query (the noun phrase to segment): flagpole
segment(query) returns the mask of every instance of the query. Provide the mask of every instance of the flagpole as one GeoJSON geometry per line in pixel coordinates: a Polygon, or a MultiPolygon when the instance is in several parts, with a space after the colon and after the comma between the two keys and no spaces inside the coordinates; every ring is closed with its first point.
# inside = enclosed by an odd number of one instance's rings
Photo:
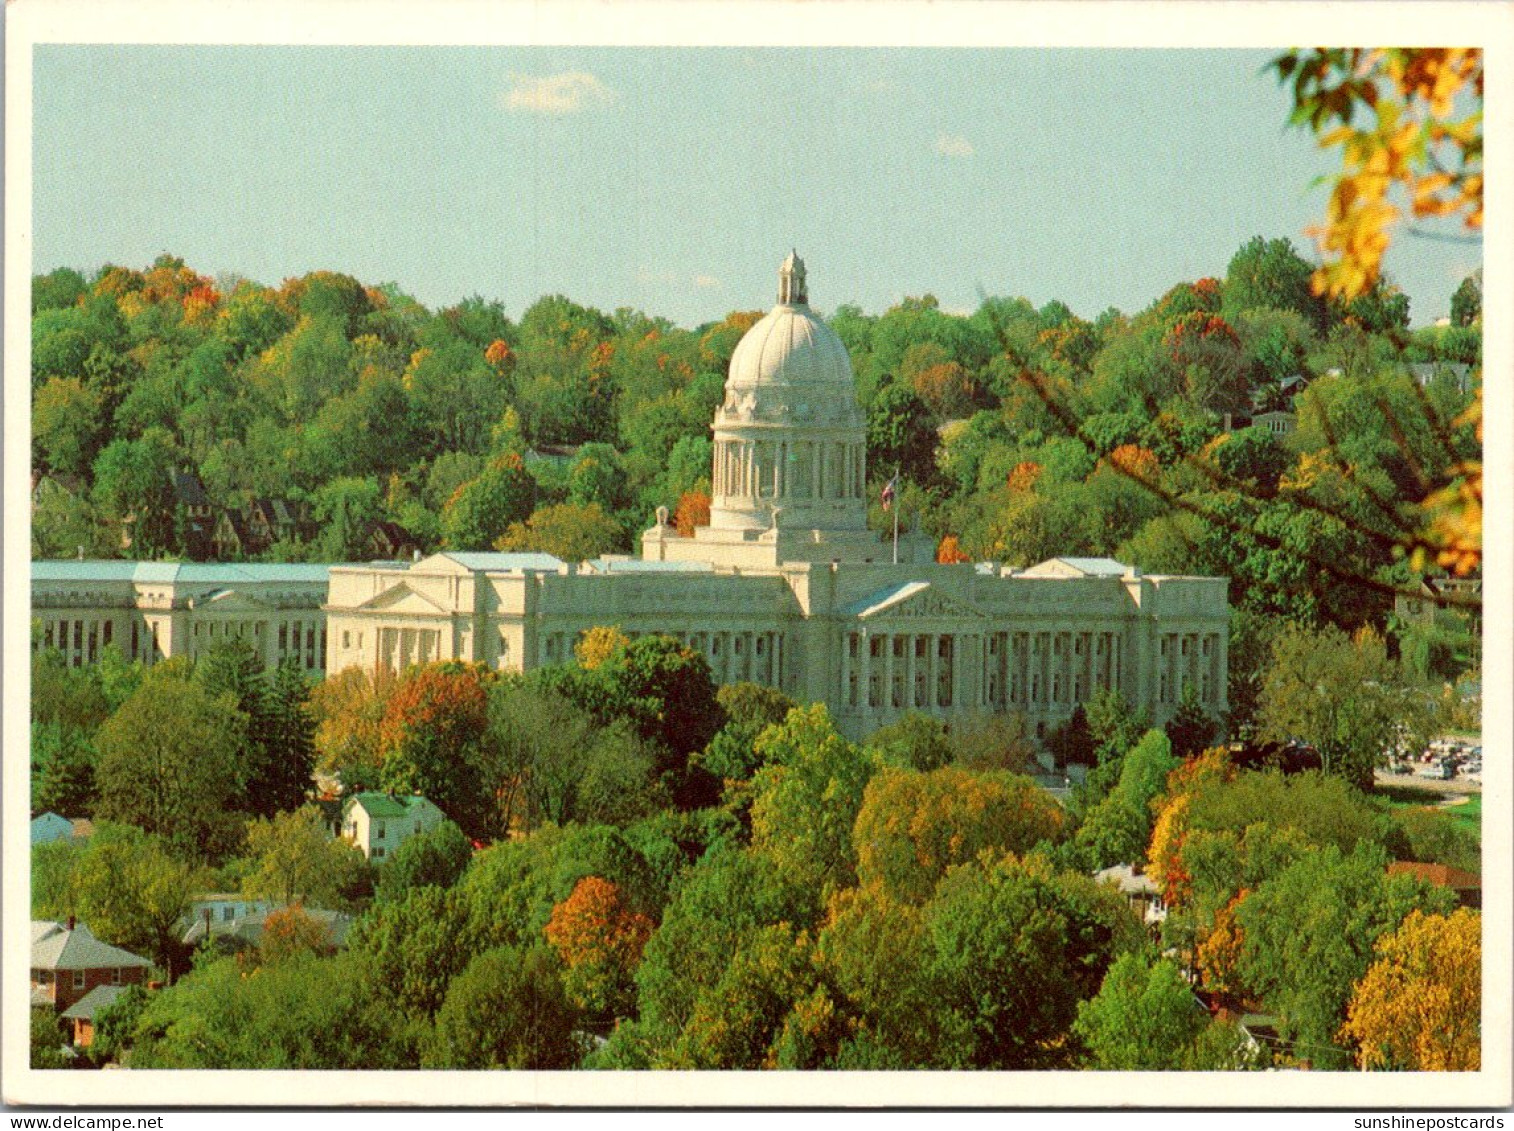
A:
{"type": "MultiPolygon", "coordinates": [[[[893,551],[892,560],[894,565],[898,565],[898,540],[900,503],[896,487],[893,501],[893,551]]],[[[897,484],[900,469],[896,469],[896,473],[893,483],[897,484]]]]}

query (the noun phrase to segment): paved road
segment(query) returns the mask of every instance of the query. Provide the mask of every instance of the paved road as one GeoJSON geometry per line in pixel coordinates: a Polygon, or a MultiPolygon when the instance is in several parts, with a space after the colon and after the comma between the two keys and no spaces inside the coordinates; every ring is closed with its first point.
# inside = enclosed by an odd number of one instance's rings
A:
{"type": "Polygon", "coordinates": [[[1413,774],[1405,775],[1396,775],[1379,769],[1375,774],[1375,780],[1377,784],[1424,791],[1428,794],[1447,795],[1461,795],[1480,794],[1482,787],[1459,777],[1448,780],[1443,780],[1420,778],[1413,774]]]}

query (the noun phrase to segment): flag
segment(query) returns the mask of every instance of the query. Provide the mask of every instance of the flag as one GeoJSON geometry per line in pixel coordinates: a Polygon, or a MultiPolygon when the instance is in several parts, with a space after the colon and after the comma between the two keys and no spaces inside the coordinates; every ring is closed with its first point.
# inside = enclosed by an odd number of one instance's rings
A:
{"type": "Polygon", "coordinates": [[[881,498],[882,507],[886,512],[890,509],[895,497],[896,484],[898,477],[898,472],[882,489],[881,498]]]}

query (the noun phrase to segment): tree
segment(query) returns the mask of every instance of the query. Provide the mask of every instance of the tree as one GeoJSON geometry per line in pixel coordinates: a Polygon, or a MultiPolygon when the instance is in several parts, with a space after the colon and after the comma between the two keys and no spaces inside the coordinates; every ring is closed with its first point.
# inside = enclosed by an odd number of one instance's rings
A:
{"type": "Polygon", "coordinates": [[[1065,820],[1057,803],[1029,779],[994,773],[974,773],[948,766],[928,773],[892,768],[881,769],[868,783],[852,834],[860,885],[879,884],[893,901],[921,905],[930,899],[938,882],[952,867],[973,861],[981,855],[1024,854],[1040,842],[1057,840],[1065,820]]]}
{"type": "Polygon", "coordinates": [[[910,710],[894,722],[878,729],[868,741],[869,748],[877,751],[884,761],[890,765],[923,772],[934,771],[946,765],[954,759],[955,752],[949,740],[943,723],[934,717],[910,710]]]}
{"type": "Polygon", "coordinates": [[[823,704],[793,710],[783,724],[768,729],[758,738],[757,753],[764,764],[753,778],[752,849],[769,857],[789,875],[821,897],[855,882],[856,854],[851,834],[876,764],[872,756],[843,739],[835,729],[823,704]]]}
{"type": "Polygon", "coordinates": [[[1341,1036],[1358,1044],[1357,1063],[1362,1070],[1387,1069],[1406,1071],[1476,1071],[1480,1070],[1481,964],[1481,916],[1463,907],[1448,916],[1411,911],[1398,928],[1378,941],[1375,960],[1353,990],[1341,1036]]]}
{"type": "Polygon", "coordinates": [[[1451,297],[1450,316],[1452,325],[1462,327],[1474,325],[1480,321],[1482,314],[1482,278],[1480,269],[1462,280],[1451,297]]]}
{"type": "Polygon", "coordinates": [[[636,998],[634,976],[644,948],[655,927],[651,919],[626,904],[617,885],[594,875],[578,881],[568,899],[556,905],[544,931],[548,943],[554,948],[564,967],[564,989],[574,1005],[601,1023],[633,1015],[636,998]]]}
{"type": "Polygon", "coordinates": [[[350,905],[353,892],[362,888],[369,868],[360,851],[345,841],[331,837],[320,809],[310,804],[297,810],[250,822],[247,829],[248,857],[252,865],[241,881],[243,894],[253,899],[267,899],[286,906],[299,900],[313,907],[332,908],[350,905]]]}
{"type": "Polygon", "coordinates": [[[1140,929],[1121,896],[1080,875],[1054,872],[1042,859],[1007,857],[996,863],[982,861],[952,870],[942,881],[934,899],[924,909],[925,930],[930,942],[929,969],[937,991],[938,1024],[955,1036],[960,1060],[939,1066],[1011,1070],[1049,1068],[1068,1063],[1071,1050],[1066,1038],[1077,1016],[1077,1003],[1095,995],[1113,961],[1136,944],[1140,929]]]}
{"type": "Polygon", "coordinates": [[[1245,311],[1263,308],[1295,312],[1303,316],[1316,328],[1324,329],[1325,305],[1316,295],[1311,284],[1313,269],[1309,263],[1300,257],[1288,239],[1269,240],[1257,235],[1242,247],[1230,261],[1223,287],[1223,309],[1227,320],[1245,311]]]}
{"type": "Polygon", "coordinates": [[[1332,1046],[1356,984],[1368,973],[1377,940],[1394,930],[1410,911],[1447,912],[1454,899],[1446,889],[1434,889],[1409,876],[1387,877],[1383,852],[1374,845],[1361,844],[1348,855],[1331,845],[1309,853],[1247,897],[1236,911],[1236,921],[1242,933],[1240,971],[1245,983],[1259,991],[1264,1006],[1278,1015],[1282,1032],[1301,1043],[1300,1055],[1318,1067],[1343,1067],[1346,1051],[1332,1046]]]}
{"type": "Polygon", "coordinates": [[[1262,737],[1282,743],[1299,737],[1319,750],[1326,770],[1368,791],[1372,787],[1374,768],[1397,748],[1417,748],[1427,723],[1420,697],[1402,683],[1398,665],[1388,659],[1383,638],[1365,629],[1351,640],[1336,628],[1315,632],[1290,627],[1274,643],[1271,669],[1263,686],[1257,717],[1262,737]]]}
{"type": "Polygon", "coordinates": [[[320,955],[332,949],[326,927],[310,916],[300,904],[296,903],[270,912],[265,919],[257,950],[259,964],[263,966],[277,965],[303,955],[320,955]]]}
{"type": "Polygon", "coordinates": [[[423,1066],[431,1068],[535,1070],[559,1070],[574,1067],[583,1054],[573,1033],[577,1015],[565,996],[556,955],[543,946],[524,951],[503,947],[479,954],[453,982],[437,1015],[434,1039],[423,1055],[423,1066]]]}
{"type": "Polygon", "coordinates": [[[478,477],[458,488],[446,504],[442,513],[442,532],[448,548],[456,550],[487,550],[513,523],[522,522],[531,514],[535,500],[535,484],[518,455],[509,453],[492,459],[478,477]]]}
{"type": "Polygon", "coordinates": [[[97,769],[101,817],[133,824],[162,837],[184,856],[198,856],[212,848],[212,834],[229,802],[240,796],[244,780],[237,758],[245,743],[247,719],[229,695],[215,696],[171,672],[151,676],[99,730],[96,743],[99,754],[97,769]]]}
{"type": "Polygon", "coordinates": [[[141,1069],[204,1069],[365,1070],[418,1068],[414,1031],[370,985],[354,956],[317,957],[306,954],[261,967],[251,975],[235,957],[205,963],[173,986],[149,997],[134,1030],[131,1067],[141,1069]]]}
{"type": "Polygon", "coordinates": [[[77,377],[51,377],[43,384],[34,397],[32,411],[32,436],[34,449],[41,457],[41,464],[55,471],[75,475],[86,475],[93,463],[100,443],[103,412],[100,395],[77,377]]]}
{"type": "Polygon", "coordinates": [[[488,726],[486,672],[458,664],[436,664],[413,670],[403,678],[388,700],[380,727],[380,748],[383,754],[382,784],[387,791],[426,796],[466,832],[484,832],[489,822],[489,804],[479,787],[480,743],[488,726]]]}
{"type": "Polygon", "coordinates": [[[1193,1044],[1208,1022],[1208,1017],[1175,963],[1139,952],[1121,955],[1110,967],[1096,996],[1078,1004],[1074,1032],[1088,1047],[1094,1069],[1119,1071],[1156,1071],[1186,1069],[1193,1044]]]}
{"type": "Polygon", "coordinates": [[[433,829],[410,836],[385,862],[378,875],[377,892],[380,898],[393,899],[410,889],[425,886],[448,888],[454,885],[466,869],[472,857],[472,844],[453,821],[444,821],[433,829]]]}
{"type": "Polygon", "coordinates": [[[1172,743],[1174,755],[1180,759],[1186,759],[1206,748],[1216,736],[1219,728],[1212,716],[1205,710],[1199,698],[1197,686],[1185,682],[1178,708],[1164,729],[1172,743]]]}
{"type": "Polygon", "coordinates": [[[101,940],[144,955],[172,974],[182,967],[182,924],[193,891],[202,890],[207,877],[202,871],[178,859],[163,841],[126,826],[98,825],[85,850],[77,857],[68,881],[70,913],[79,916],[101,940]]]}
{"type": "Polygon", "coordinates": [[[239,807],[263,816],[298,807],[306,799],[313,759],[312,726],[303,709],[310,691],[291,657],[279,669],[270,688],[259,653],[247,642],[239,638],[219,642],[196,660],[193,681],[212,695],[230,697],[247,720],[244,748],[239,752],[243,785],[239,807]]]}
{"type": "Polygon", "coordinates": [[[315,767],[319,773],[340,778],[344,791],[357,792],[378,787],[383,762],[381,727],[389,697],[397,684],[396,678],[383,667],[372,673],[357,667],[330,674],[310,690],[309,713],[315,725],[312,740],[316,760],[315,767]]]}
{"type": "Polygon", "coordinates": [[[624,537],[621,526],[596,503],[585,504],[565,503],[540,507],[524,522],[513,523],[494,543],[495,548],[504,551],[534,551],[550,554],[568,562],[584,562],[621,548],[624,537]]]}

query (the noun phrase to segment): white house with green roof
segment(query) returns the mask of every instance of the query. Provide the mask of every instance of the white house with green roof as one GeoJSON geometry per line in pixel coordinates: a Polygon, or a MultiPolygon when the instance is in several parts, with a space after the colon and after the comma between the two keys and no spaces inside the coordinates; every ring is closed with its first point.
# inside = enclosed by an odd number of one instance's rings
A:
{"type": "Polygon", "coordinates": [[[433,803],[421,796],[409,796],[372,792],[362,792],[352,796],[344,802],[342,813],[342,836],[362,851],[366,858],[374,862],[382,862],[393,855],[400,845],[411,837],[435,828],[445,820],[445,816],[433,803]]]}

